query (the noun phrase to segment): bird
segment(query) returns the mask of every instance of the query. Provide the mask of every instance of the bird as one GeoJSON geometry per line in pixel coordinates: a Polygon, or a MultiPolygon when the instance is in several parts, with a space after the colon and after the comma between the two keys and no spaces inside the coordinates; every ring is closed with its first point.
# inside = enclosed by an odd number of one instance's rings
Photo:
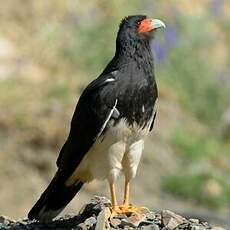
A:
{"type": "Polygon", "coordinates": [[[99,76],[88,85],[83,91],[78,101],[71,121],[69,134],[66,141],[61,149],[56,163],[58,168],[51,182],[38,200],[28,214],[28,218],[45,222],[50,221],[54,218],[62,211],[78,192],[84,184],[96,179],[108,181],[111,194],[111,208],[114,213],[124,213],[139,210],[134,205],[130,205],[130,182],[136,175],[137,170],[144,147],[144,140],[153,128],[154,122],[156,115],[156,104],[158,96],[158,91],[154,73],[154,60],[151,48],[151,42],[154,38],[155,31],[159,28],[165,28],[165,24],[160,19],[153,19],[145,15],[132,15],[126,17],[121,20],[118,31],[116,41],[116,50],[114,56],[99,76]],[[125,180],[124,189],[124,200],[122,205],[118,204],[115,184],[117,179],[120,175],[124,175],[125,180]]]}

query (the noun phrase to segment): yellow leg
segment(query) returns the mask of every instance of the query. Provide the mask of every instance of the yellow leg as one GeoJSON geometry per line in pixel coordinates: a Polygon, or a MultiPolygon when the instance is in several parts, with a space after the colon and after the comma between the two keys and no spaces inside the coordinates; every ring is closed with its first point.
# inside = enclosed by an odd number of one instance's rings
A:
{"type": "Polygon", "coordinates": [[[120,213],[137,213],[135,214],[141,213],[146,210],[148,210],[144,207],[138,207],[131,205],[130,206],[129,200],[130,194],[129,196],[130,192],[130,185],[129,181],[126,180],[125,182],[124,199],[123,204],[124,205],[120,206],[119,205],[120,213]]]}
{"type": "Polygon", "coordinates": [[[123,207],[128,209],[129,205],[129,192],[130,188],[129,185],[129,181],[125,181],[125,185],[124,196],[123,207]]]}
{"type": "Polygon", "coordinates": [[[124,198],[123,205],[122,205],[119,207],[122,213],[127,213],[132,212],[131,208],[133,207],[131,205],[130,207],[129,200],[130,185],[129,181],[125,180],[125,185],[124,194],[124,198]]]}
{"type": "Polygon", "coordinates": [[[111,198],[112,202],[112,211],[114,212],[118,212],[120,211],[117,201],[116,194],[115,185],[114,183],[110,183],[111,198]]]}
{"type": "Polygon", "coordinates": [[[125,183],[124,198],[123,205],[119,206],[117,202],[116,194],[115,185],[114,183],[110,183],[111,198],[112,206],[112,210],[110,218],[111,219],[117,215],[123,213],[121,214],[131,213],[135,213],[138,215],[142,213],[142,212],[147,209],[143,207],[138,207],[130,205],[129,202],[129,198],[130,186],[129,181],[126,180],[125,183]]]}

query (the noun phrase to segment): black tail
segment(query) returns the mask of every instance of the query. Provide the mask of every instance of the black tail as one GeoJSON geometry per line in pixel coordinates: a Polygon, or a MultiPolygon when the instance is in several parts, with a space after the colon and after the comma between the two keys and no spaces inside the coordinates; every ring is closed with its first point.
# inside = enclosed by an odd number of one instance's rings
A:
{"type": "Polygon", "coordinates": [[[77,181],[74,185],[70,186],[66,186],[65,184],[65,180],[57,173],[47,188],[43,193],[40,198],[29,212],[28,217],[30,219],[34,219],[39,220],[45,222],[47,222],[51,220],[58,215],[73,198],[78,191],[79,191],[83,184],[81,181],[77,181]]]}

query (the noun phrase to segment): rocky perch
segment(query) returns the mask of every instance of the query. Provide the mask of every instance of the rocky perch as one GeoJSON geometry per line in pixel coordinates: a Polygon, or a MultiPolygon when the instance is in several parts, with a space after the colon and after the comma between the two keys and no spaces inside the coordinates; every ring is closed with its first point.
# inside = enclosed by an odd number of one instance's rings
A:
{"type": "Polygon", "coordinates": [[[158,230],[162,229],[167,230],[171,230],[176,229],[180,230],[184,229],[189,230],[204,230],[208,229],[217,230],[223,230],[226,228],[218,227],[214,227],[210,226],[207,222],[203,222],[197,219],[187,219],[179,215],[167,210],[165,210],[158,212],[154,212],[146,210],[139,214],[130,213],[125,215],[121,214],[111,219],[110,216],[111,212],[110,211],[111,202],[106,198],[102,197],[95,197],[89,204],[85,205],[77,216],[66,216],[58,218],[50,222],[46,223],[41,223],[36,221],[32,221],[27,219],[17,221],[11,220],[3,216],[0,216],[0,229],[3,230],[7,229],[14,230],[49,230],[53,229],[64,230],[85,230],[89,229],[104,230],[123,229],[130,230],[134,229],[151,230],[158,230]]]}

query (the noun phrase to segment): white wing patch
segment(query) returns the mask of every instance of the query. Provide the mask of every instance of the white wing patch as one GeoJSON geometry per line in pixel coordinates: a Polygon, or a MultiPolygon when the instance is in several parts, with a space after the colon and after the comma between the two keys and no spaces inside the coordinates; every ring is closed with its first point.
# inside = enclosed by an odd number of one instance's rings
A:
{"type": "Polygon", "coordinates": [[[145,108],[143,104],[142,106],[142,113],[146,112],[145,111],[145,108]]]}
{"type": "Polygon", "coordinates": [[[108,82],[112,82],[116,80],[113,78],[107,78],[109,79],[105,80],[106,84],[108,82]]]}
{"type": "Polygon", "coordinates": [[[120,113],[119,112],[116,108],[118,100],[116,98],[115,103],[109,114],[104,123],[102,126],[101,130],[100,131],[95,139],[96,139],[101,135],[110,119],[113,114],[115,114],[114,118],[115,117],[116,118],[118,117],[120,113]]]}
{"type": "Polygon", "coordinates": [[[117,108],[114,108],[114,110],[112,116],[116,119],[119,117],[120,113],[117,108]]]}
{"type": "Polygon", "coordinates": [[[154,109],[154,113],[158,112],[157,111],[157,109],[158,105],[157,107],[158,103],[158,97],[155,102],[154,109]]]}
{"type": "Polygon", "coordinates": [[[114,77],[115,77],[118,72],[118,70],[114,70],[116,71],[113,71],[109,74],[113,77],[107,79],[106,81],[105,79],[105,83],[110,82],[112,82],[116,80],[114,77]]]}

